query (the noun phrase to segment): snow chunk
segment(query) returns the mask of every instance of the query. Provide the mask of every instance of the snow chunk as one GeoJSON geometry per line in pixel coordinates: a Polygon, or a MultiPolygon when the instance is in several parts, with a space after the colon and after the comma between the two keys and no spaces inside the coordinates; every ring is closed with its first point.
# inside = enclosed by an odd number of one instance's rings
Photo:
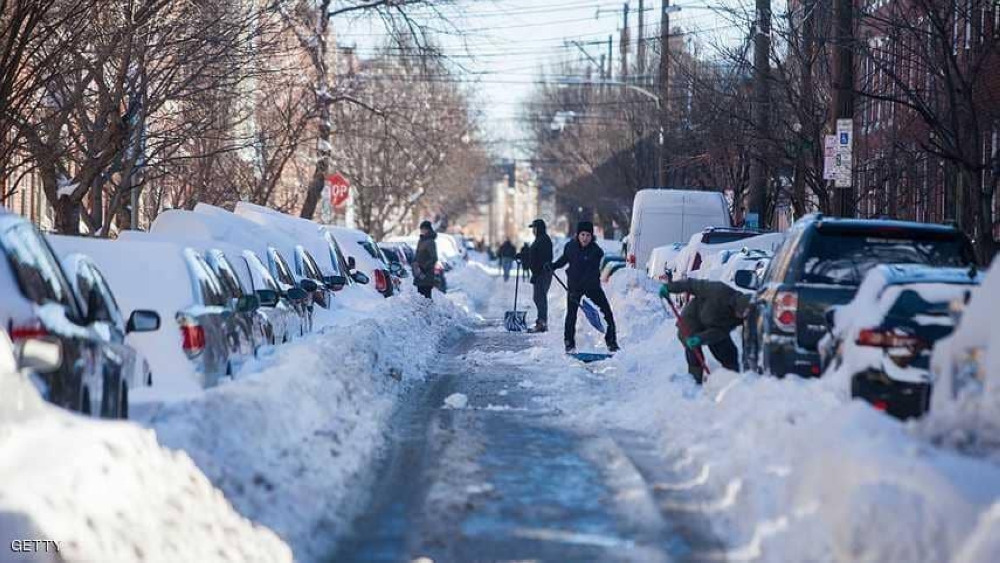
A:
{"type": "Polygon", "coordinates": [[[458,409],[464,409],[468,404],[468,397],[461,393],[454,393],[446,398],[444,402],[445,408],[458,409]]]}

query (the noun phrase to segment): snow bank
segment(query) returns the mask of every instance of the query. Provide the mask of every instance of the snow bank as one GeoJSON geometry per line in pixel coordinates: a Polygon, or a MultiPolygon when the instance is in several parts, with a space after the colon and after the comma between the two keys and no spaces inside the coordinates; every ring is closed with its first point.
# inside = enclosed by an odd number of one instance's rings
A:
{"type": "Polygon", "coordinates": [[[153,432],[128,423],[108,422],[81,417],[43,403],[31,384],[13,372],[0,373],[4,395],[0,400],[0,543],[0,560],[85,562],[102,561],[138,561],[172,563],[177,561],[282,563],[292,561],[292,551],[274,533],[241,517],[184,452],[167,451],[158,444],[153,432]],[[10,551],[11,541],[20,539],[48,539],[57,542],[59,559],[52,552],[21,556],[10,551]]]}
{"type": "Polygon", "coordinates": [[[335,543],[362,505],[371,465],[383,442],[389,415],[407,385],[420,381],[427,373],[439,342],[464,324],[467,315],[444,300],[430,302],[412,293],[383,301],[371,310],[354,314],[352,322],[279,348],[263,365],[249,366],[254,373],[230,384],[211,389],[195,400],[167,404],[150,421],[164,445],[185,450],[242,514],[274,530],[293,547],[298,561],[321,561],[330,556],[335,543]]]}
{"type": "MultiPolygon", "coordinates": [[[[548,406],[565,413],[570,423],[601,433],[623,431],[652,437],[665,464],[675,464],[684,478],[676,482],[654,484],[663,490],[681,490],[693,499],[666,508],[705,516],[725,546],[720,552],[697,554],[707,560],[760,561],[874,561],[883,562],[1000,561],[1000,543],[995,539],[1000,517],[1000,469],[996,465],[937,447],[917,431],[858,402],[851,402],[842,382],[832,380],[780,379],[724,371],[710,358],[713,374],[701,389],[689,377],[673,321],[654,292],[660,286],[636,270],[625,270],[614,276],[606,287],[616,316],[623,351],[610,360],[586,367],[554,351],[561,350],[562,331],[532,336],[534,348],[514,354],[469,353],[469,360],[531,365],[532,381],[521,383],[527,388],[558,391],[548,406]]],[[[580,350],[602,350],[601,336],[581,321],[576,334],[580,350]]],[[[555,285],[550,297],[550,325],[558,328],[565,309],[563,293],[555,285]]],[[[491,286],[493,315],[514,290],[496,282],[491,286]]]]}

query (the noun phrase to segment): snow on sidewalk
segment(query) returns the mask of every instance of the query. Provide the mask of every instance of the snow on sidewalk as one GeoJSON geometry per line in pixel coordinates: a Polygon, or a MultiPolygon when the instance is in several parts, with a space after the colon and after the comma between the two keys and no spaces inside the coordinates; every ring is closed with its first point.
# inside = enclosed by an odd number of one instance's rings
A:
{"type": "Polygon", "coordinates": [[[365,491],[372,478],[371,467],[384,441],[388,417],[408,384],[418,384],[426,375],[440,341],[464,325],[466,314],[443,299],[432,303],[412,292],[384,301],[368,318],[280,348],[271,364],[231,385],[220,386],[191,401],[167,405],[151,421],[163,445],[186,451],[243,515],[274,530],[293,547],[297,561],[324,561],[365,500],[365,491]]]}
{"type": "Polygon", "coordinates": [[[124,422],[100,421],[72,414],[42,402],[32,384],[14,373],[0,373],[0,524],[0,561],[60,561],[64,562],[135,561],[173,563],[177,561],[291,563],[292,551],[275,533],[242,517],[184,453],[160,448],[152,431],[124,422]],[[12,541],[31,539],[56,541],[37,553],[15,553],[12,541]]]}
{"type": "MultiPolygon", "coordinates": [[[[550,297],[550,333],[530,336],[535,346],[519,354],[471,352],[471,360],[531,366],[531,388],[557,391],[549,406],[564,411],[571,422],[593,431],[626,430],[654,438],[664,460],[676,460],[691,473],[684,483],[657,483],[665,489],[681,486],[698,489],[708,501],[665,509],[700,512],[711,520],[714,533],[727,543],[726,551],[701,555],[710,560],[757,561],[871,561],[903,563],[1000,560],[1000,546],[995,538],[1000,527],[1000,466],[934,446],[916,429],[877,412],[861,402],[851,402],[839,378],[813,380],[742,375],[715,368],[705,388],[696,387],[688,374],[673,320],[654,293],[658,287],[633,270],[617,273],[606,287],[619,325],[619,340],[624,350],[612,359],[586,367],[562,355],[561,323],[565,309],[563,291],[554,285],[550,297]]],[[[491,288],[478,289],[488,300],[494,317],[512,295],[513,290],[494,280],[491,288]]],[[[576,336],[580,350],[603,351],[602,337],[579,320],[576,336]]]]}

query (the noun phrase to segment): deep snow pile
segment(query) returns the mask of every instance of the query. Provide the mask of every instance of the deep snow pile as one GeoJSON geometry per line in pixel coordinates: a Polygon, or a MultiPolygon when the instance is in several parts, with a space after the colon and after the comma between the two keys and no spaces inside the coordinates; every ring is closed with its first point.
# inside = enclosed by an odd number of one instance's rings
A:
{"type": "Polygon", "coordinates": [[[423,380],[440,341],[462,327],[468,316],[445,300],[430,302],[412,292],[384,301],[361,319],[283,347],[253,373],[239,378],[235,383],[214,388],[194,400],[165,405],[150,422],[164,445],[186,451],[243,515],[274,530],[293,547],[298,561],[319,561],[329,556],[337,540],[365,500],[364,491],[370,480],[370,467],[384,441],[388,416],[407,385],[423,380]]]}
{"type": "Polygon", "coordinates": [[[85,562],[102,561],[138,561],[172,563],[177,561],[282,563],[292,561],[291,549],[272,532],[241,517],[184,452],[170,451],[159,446],[152,431],[127,423],[99,421],[78,416],[43,403],[32,385],[13,372],[0,373],[0,550],[0,560],[85,562]],[[59,559],[52,550],[31,555],[11,553],[11,541],[20,539],[49,539],[57,542],[59,559]]]}
{"type": "MultiPolygon", "coordinates": [[[[708,501],[680,508],[709,516],[715,533],[727,543],[727,552],[710,555],[731,560],[795,561],[873,561],[920,562],[1000,560],[996,531],[1000,521],[1000,467],[935,447],[914,430],[858,402],[850,402],[842,380],[779,379],[714,370],[707,386],[699,389],[689,378],[673,320],[654,293],[658,286],[633,269],[617,273],[608,287],[624,350],[613,359],[587,368],[562,355],[563,290],[552,286],[549,335],[532,336],[534,347],[519,354],[506,354],[502,361],[532,366],[532,388],[556,391],[552,406],[566,413],[571,422],[599,432],[620,429],[655,437],[665,461],[672,460],[690,472],[690,481],[666,485],[699,490],[708,501]]],[[[577,341],[581,350],[602,350],[601,336],[579,320],[577,341]]],[[[514,288],[493,289],[492,315],[498,314],[514,288]]]]}

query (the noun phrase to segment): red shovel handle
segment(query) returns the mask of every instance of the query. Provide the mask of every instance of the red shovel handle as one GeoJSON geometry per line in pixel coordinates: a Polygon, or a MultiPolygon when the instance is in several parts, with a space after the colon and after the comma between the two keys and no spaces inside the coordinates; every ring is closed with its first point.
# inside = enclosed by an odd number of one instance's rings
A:
{"type": "MultiPolygon", "coordinates": [[[[677,325],[682,337],[686,341],[691,335],[671,298],[667,295],[666,300],[670,307],[677,321],[677,325]]],[[[707,377],[711,374],[701,349],[699,347],[692,350],[705,374],[705,379],[707,382],[707,377]]],[[[685,341],[684,345],[687,346],[685,341]]]]}

